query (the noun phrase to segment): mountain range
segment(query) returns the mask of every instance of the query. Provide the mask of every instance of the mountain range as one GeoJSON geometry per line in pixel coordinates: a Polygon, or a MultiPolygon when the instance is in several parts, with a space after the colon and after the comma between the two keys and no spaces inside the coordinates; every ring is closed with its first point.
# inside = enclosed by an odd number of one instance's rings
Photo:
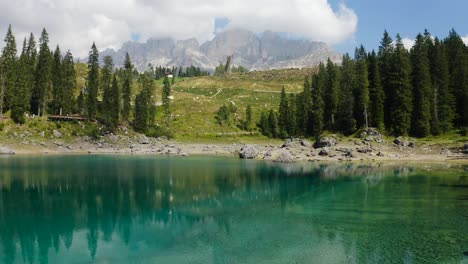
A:
{"type": "Polygon", "coordinates": [[[322,42],[318,42],[301,39],[291,39],[274,32],[268,31],[260,34],[256,34],[250,31],[241,29],[231,29],[217,34],[215,38],[200,45],[196,38],[184,40],[176,40],[169,38],[158,39],[153,37],[145,43],[131,41],[124,43],[120,50],[107,49],[100,53],[101,60],[104,56],[112,56],[116,66],[123,66],[125,55],[128,52],[133,63],[138,70],[146,70],[148,65],[159,66],[176,67],[193,65],[211,71],[221,63],[225,63],[228,56],[232,56],[232,65],[241,65],[250,70],[260,70],[284,68],[301,68],[313,66],[330,58],[334,62],[341,63],[341,55],[327,44],[322,42]]]}

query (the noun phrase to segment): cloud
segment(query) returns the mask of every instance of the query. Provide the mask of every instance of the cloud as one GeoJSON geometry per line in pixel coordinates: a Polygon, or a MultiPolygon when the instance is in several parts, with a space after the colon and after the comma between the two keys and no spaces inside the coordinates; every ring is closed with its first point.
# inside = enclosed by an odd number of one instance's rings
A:
{"type": "Polygon", "coordinates": [[[406,38],[402,38],[402,42],[404,46],[407,50],[410,50],[413,46],[415,43],[415,39],[406,38]]]}
{"type": "Polygon", "coordinates": [[[257,32],[268,30],[288,33],[334,44],[340,43],[353,37],[357,29],[358,18],[354,11],[341,3],[334,10],[327,0],[239,0],[235,1],[221,0],[179,0],[175,1],[163,0],[57,0],[0,0],[0,33],[5,34],[8,24],[12,24],[18,43],[32,30],[38,39],[43,26],[48,30],[52,49],[58,42],[63,50],[70,49],[78,57],[86,56],[93,40],[101,51],[107,48],[119,48],[123,42],[130,40],[137,34],[140,41],[145,41],[150,37],[183,39],[194,37],[203,42],[213,38],[215,29],[215,19],[224,17],[230,21],[226,28],[240,27],[257,32]]]}
{"type": "Polygon", "coordinates": [[[462,39],[466,46],[467,44],[468,46],[468,35],[467,35],[463,37],[462,38],[462,39]]]}

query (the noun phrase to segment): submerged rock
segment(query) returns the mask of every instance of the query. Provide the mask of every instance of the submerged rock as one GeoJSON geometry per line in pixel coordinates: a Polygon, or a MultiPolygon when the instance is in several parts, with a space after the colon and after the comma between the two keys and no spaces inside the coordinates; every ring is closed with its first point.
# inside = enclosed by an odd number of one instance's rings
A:
{"type": "Polygon", "coordinates": [[[294,156],[293,158],[289,152],[283,152],[273,161],[277,162],[286,163],[291,163],[295,162],[294,156]]]}
{"type": "Polygon", "coordinates": [[[259,152],[258,151],[254,146],[246,146],[242,147],[239,153],[239,157],[242,159],[253,159],[257,157],[259,152]]]}
{"type": "Polygon", "coordinates": [[[5,147],[1,147],[0,145],[0,155],[12,155],[16,153],[11,149],[5,147]]]}

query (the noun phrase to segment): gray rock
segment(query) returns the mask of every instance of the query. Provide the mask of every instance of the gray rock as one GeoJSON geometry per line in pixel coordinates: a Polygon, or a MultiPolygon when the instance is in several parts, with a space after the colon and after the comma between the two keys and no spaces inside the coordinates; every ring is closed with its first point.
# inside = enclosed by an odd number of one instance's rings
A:
{"type": "Polygon", "coordinates": [[[405,141],[403,137],[399,136],[401,137],[394,138],[396,139],[392,142],[395,144],[399,146],[405,146],[407,145],[407,141],[405,141]]]}
{"type": "Polygon", "coordinates": [[[352,150],[350,150],[346,151],[343,155],[345,157],[350,158],[354,158],[356,157],[353,152],[352,150]]]}
{"type": "Polygon", "coordinates": [[[382,157],[386,156],[382,153],[384,152],[379,151],[377,154],[377,156],[382,157]]]}
{"type": "Polygon", "coordinates": [[[409,142],[408,145],[408,147],[413,148],[417,147],[416,146],[414,142],[409,142]]]}
{"type": "Polygon", "coordinates": [[[467,151],[468,149],[468,143],[464,144],[464,150],[467,151]]]}
{"type": "Polygon", "coordinates": [[[287,138],[281,147],[283,148],[286,148],[291,147],[293,140],[289,138],[288,139],[287,138]]]}
{"type": "Polygon", "coordinates": [[[53,133],[54,137],[59,138],[63,137],[62,136],[62,134],[57,130],[53,130],[53,133]]]}
{"type": "Polygon", "coordinates": [[[443,149],[440,154],[446,156],[452,155],[452,152],[448,149],[443,149]]]}
{"type": "Polygon", "coordinates": [[[372,151],[372,149],[368,147],[361,147],[363,148],[359,148],[358,147],[357,152],[362,153],[371,153],[372,151]]]}
{"type": "Polygon", "coordinates": [[[256,147],[252,146],[245,146],[243,147],[242,147],[239,153],[239,157],[242,159],[253,159],[257,157],[259,152],[258,151],[256,147]]]}
{"type": "Polygon", "coordinates": [[[141,135],[139,140],[139,144],[148,144],[150,143],[148,138],[144,135],[141,135]]]}
{"type": "Polygon", "coordinates": [[[310,142],[304,139],[300,140],[301,147],[302,146],[307,147],[311,147],[312,145],[310,142]]]}
{"type": "Polygon", "coordinates": [[[18,133],[16,132],[14,132],[13,135],[14,137],[18,137],[18,133]]]}
{"type": "Polygon", "coordinates": [[[317,148],[322,148],[335,146],[337,142],[335,138],[331,137],[320,137],[314,144],[314,148],[319,149],[317,148]]]}
{"type": "Polygon", "coordinates": [[[286,152],[282,152],[274,161],[276,162],[287,163],[291,163],[295,162],[295,160],[293,156],[290,153],[285,151],[286,152]]]}
{"type": "Polygon", "coordinates": [[[41,131],[39,135],[42,137],[45,137],[45,132],[43,131],[41,131]]]}
{"type": "Polygon", "coordinates": [[[40,142],[40,145],[44,147],[47,147],[47,144],[44,142],[40,142]]]}
{"type": "Polygon", "coordinates": [[[6,147],[1,147],[0,145],[0,155],[13,155],[16,153],[13,150],[6,147]]]}
{"type": "Polygon", "coordinates": [[[329,155],[329,151],[328,148],[324,148],[320,150],[319,155],[322,156],[328,156],[329,155]]]}

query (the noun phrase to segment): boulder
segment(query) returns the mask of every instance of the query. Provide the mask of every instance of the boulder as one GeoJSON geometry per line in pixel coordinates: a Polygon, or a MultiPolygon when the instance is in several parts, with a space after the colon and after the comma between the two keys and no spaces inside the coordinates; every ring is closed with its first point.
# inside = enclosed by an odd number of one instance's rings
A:
{"type": "Polygon", "coordinates": [[[287,148],[291,146],[293,142],[293,140],[289,138],[288,139],[287,138],[281,147],[282,148],[287,148]]]}
{"type": "Polygon", "coordinates": [[[295,162],[295,160],[293,156],[288,152],[283,152],[273,161],[277,162],[286,163],[290,163],[295,162]]]}
{"type": "Polygon", "coordinates": [[[395,144],[399,146],[406,146],[407,144],[407,143],[404,139],[404,138],[400,136],[401,137],[394,138],[396,139],[392,142],[395,144]]]}
{"type": "Polygon", "coordinates": [[[150,143],[148,138],[144,135],[141,135],[139,139],[139,144],[148,144],[150,143]]]}
{"type": "Polygon", "coordinates": [[[312,145],[310,142],[304,139],[300,140],[300,142],[301,146],[306,147],[311,147],[312,145]]]}
{"type": "Polygon", "coordinates": [[[352,150],[348,150],[342,155],[345,157],[350,158],[354,158],[356,157],[353,152],[352,150]]]}
{"type": "Polygon", "coordinates": [[[417,147],[416,146],[414,142],[409,142],[408,145],[408,147],[413,148],[417,147]]]}
{"type": "Polygon", "coordinates": [[[0,145],[0,155],[12,155],[16,153],[12,150],[8,148],[4,147],[1,147],[0,145]]]}
{"type": "Polygon", "coordinates": [[[328,148],[324,148],[320,150],[319,155],[322,156],[328,156],[329,155],[329,151],[328,148]]]}
{"type": "Polygon", "coordinates": [[[446,148],[442,150],[440,154],[446,156],[452,155],[452,152],[448,149],[446,148]]]}
{"type": "Polygon", "coordinates": [[[363,148],[359,148],[358,147],[357,152],[362,153],[371,153],[372,151],[372,149],[368,147],[361,147],[363,148]]]}
{"type": "Polygon", "coordinates": [[[314,148],[319,149],[317,148],[322,148],[335,146],[337,142],[335,138],[331,137],[320,137],[314,144],[314,148]]]}
{"type": "Polygon", "coordinates": [[[246,146],[242,147],[239,153],[239,157],[242,159],[253,159],[257,157],[259,152],[258,151],[254,146],[246,146]]]}
{"type": "Polygon", "coordinates": [[[467,151],[468,151],[468,143],[464,144],[464,150],[467,151]]]}
{"type": "Polygon", "coordinates": [[[59,138],[63,137],[62,136],[62,134],[57,130],[53,130],[53,133],[54,137],[59,138]]]}

